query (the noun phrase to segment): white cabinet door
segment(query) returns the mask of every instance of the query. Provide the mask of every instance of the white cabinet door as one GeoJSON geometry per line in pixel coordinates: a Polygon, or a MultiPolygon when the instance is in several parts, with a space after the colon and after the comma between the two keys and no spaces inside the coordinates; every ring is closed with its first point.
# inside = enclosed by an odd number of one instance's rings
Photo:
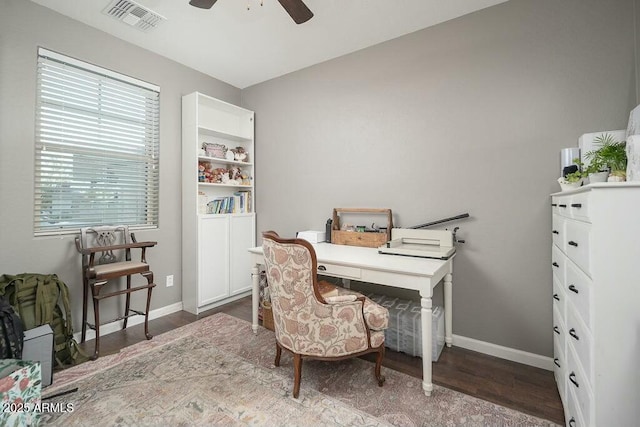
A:
{"type": "Polygon", "coordinates": [[[229,296],[229,218],[225,216],[199,217],[198,244],[198,307],[203,306],[229,296]]]}
{"type": "Polygon", "coordinates": [[[249,215],[231,216],[230,237],[230,294],[235,295],[252,289],[252,282],[250,274],[251,270],[251,261],[248,249],[255,246],[255,223],[253,214],[249,215]]]}

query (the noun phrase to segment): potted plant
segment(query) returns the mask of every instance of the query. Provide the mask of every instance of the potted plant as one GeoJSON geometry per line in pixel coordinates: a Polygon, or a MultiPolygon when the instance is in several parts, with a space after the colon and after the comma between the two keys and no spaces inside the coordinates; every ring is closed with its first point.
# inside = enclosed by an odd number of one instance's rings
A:
{"type": "Polygon", "coordinates": [[[590,171],[608,169],[609,173],[608,181],[624,181],[626,176],[627,159],[626,150],[626,143],[617,141],[613,136],[607,133],[599,136],[593,142],[602,146],[596,150],[590,151],[585,154],[585,158],[591,160],[591,164],[587,167],[590,171]]]}
{"type": "Polygon", "coordinates": [[[583,171],[583,175],[589,179],[589,183],[600,182],[606,182],[609,175],[609,168],[605,162],[601,158],[597,156],[588,156],[589,152],[584,156],[588,159],[590,159],[590,163],[585,168],[581,161],[579,165],[583,171]]]}
{"type": "Polygon", "coordinates": [[[583,183],[583,178],[586,176],[585,173],[580,170],[582,164],[578,158],[577,158],[572,161],[578,166],[578,170],[558,179],[562,191],[565,191],[580,187],[583,183]]]}

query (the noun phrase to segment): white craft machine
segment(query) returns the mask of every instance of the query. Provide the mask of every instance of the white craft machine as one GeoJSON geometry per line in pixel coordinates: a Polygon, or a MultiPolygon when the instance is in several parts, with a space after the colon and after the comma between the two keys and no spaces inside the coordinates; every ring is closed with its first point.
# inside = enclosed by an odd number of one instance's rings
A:
{"type": "Polygon", "coordinates": [[[464,243],[464,240],[460,240],[456,239],[457,226],[453,231],[447,230],[421,230],[421,228],[457,219],[466,218],[470,214],[463,214],[455,217],[448,218],[417,226],[410,228],[393,228],[391,231],[391,240],[384,245],[378,248],[379,253],[397,255],[439,259],[449,259],[455,254],[456,250],[455,243],[464,243]]]}
{"type": "Polygon", "coordinates": [[[384,245],[379,247],[379,253],[439,259],[448,259],[455,253],[456,249],[453,243],[453,232],[446,230],[421,230],[415,229],[393,228],[391,232],[391,240],[384,245]]]}

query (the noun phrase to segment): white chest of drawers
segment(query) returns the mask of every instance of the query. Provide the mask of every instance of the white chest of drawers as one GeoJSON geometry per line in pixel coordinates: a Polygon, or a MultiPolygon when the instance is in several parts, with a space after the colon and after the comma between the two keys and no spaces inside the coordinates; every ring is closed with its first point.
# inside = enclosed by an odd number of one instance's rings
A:
{"type": "Polygon", "coordinates": [[[554,368],[558,388],[564,407],[567,426],[587,426],[640,426],[640,183],[604,183],[594,184],[572,191],[552,194],[552,237],[554,368]]]}

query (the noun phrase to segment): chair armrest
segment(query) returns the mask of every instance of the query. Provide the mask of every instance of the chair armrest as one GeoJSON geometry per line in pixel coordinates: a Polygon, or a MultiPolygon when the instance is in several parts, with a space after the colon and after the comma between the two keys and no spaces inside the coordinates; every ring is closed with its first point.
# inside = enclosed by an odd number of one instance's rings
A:
{"type": "Polygon", "coordinates": [[[113,250],[129,249],[142,248],[152,247],[158,244],[156,242],[152,241],[132,243],[128,244],[117,245],[107,246],[98,246],[90,248],[82,248],[79,242],[79,239],[76,239],[76,247],[80,253],[84,255],[88,255],[99,252],[103,252],[113,250]]]}
{"type": "Polygon", "coordinates": [[[353,302],[357,300],[357,296],[355,295],[335,295],[337,296],[324,297],[325,302],[328,304],[335,304],[349,302],[353,302]]]}

